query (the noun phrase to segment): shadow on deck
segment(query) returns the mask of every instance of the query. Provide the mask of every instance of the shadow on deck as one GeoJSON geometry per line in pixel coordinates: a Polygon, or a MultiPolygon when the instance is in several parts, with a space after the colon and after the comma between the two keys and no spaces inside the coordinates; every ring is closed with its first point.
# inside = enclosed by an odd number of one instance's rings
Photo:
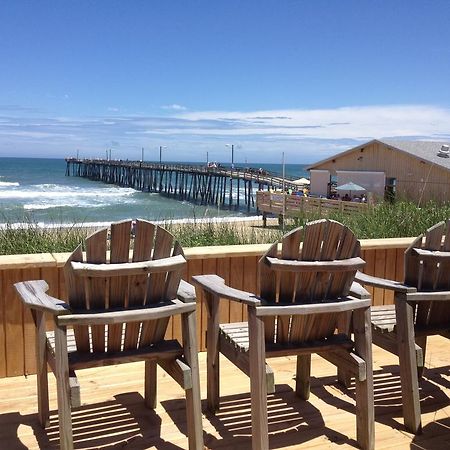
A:
{"type": "MultiPolygon", "coordinates": [[[[72,411],[75,449],[150,449],[175,450],[187,448],[185,405],[183,393],[166,375],[159,371],[159,402],[156,410],[145,409],[142,393],[143,369],[139,362],[122,366],[79,371],[84,406],[72,411]]],[[[271,361],[277,384],[275,394],[268,396],[270,448],[356,448],[354,387],[342,388],[336,381],[332,366],[318,358],[313,358],[311,399],[307,402],[300,400],[293,391],[295,363],[294,358],[281,358],[271,361]]],[[[425,370],[420,393],[424,433],[416,437],[405,431],[402,418],[400,380],[394,357],[374,346],[376,437],[376,449],[438,449],[450,448],[450,367],[443,362],[448,342],[441,338],[432,338],[429,348],[433,350],[432,364],[425,370]]],[[[51,389],[51,426],[44,431],[39,425],[36,412],[35,376],[0,379],[1,396],[0,401],[0,447],[10,450],[34,448],[57,449],[59,442],[54,385],[51,389]]],[[[251,449],[251,424],[249,386],[248,379],[224,360],[222,364],[222,395],[220,412],[216,415],[206,412],[203,419],[205,445],[211,449],[251,449]]],[[[206,391],[205,354],[200,354],[202,391],[206,391]]]]}

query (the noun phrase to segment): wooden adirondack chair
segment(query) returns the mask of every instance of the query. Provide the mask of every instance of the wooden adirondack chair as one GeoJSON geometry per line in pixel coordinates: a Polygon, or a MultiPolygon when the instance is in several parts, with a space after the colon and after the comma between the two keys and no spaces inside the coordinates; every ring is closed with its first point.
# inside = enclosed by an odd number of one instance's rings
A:
{"type": "Polygon", "coordinates": [[[403,283],[375,277],[358,272],[356,278],[361,284],[393,290],[395,305],[378,306],[372,308],[372,321],[373,343],[399,356],[400,374],[402,390],[402,402],[405,427],[413,433],[421,433],[421,419],[418,380],[422,375],[425,357],[427,335],[440,334],[450,338],[450,219],[446,222],[441,222],[428,229],[425,234],[418,236],[405,252],[405,275],[403,283]]]}
{"type": "Polygon", "coordinates": [[[194,276],[192,280],[204,289],[208,312],[207,347],[207,368],[208,374],[207,389],[208,407],[213,414],[219,408],[219,351],[250,376],[252,427],[252,446],[254,450],[268,449],[267,380],[271,371],[266,370],[265,358],[290,355],[297,355],[296,393],[303,399],[309,398],[311,353],[317,353],[343,370],[351,373],[356,378],[357,428],[357,441],[362,448],[374,449],[374,418],[373,385],[370,320],[370,295],[353,281],[357,269],[363,267],[364,261],[358,257],[361,246],[351,231],[340,223],[329,220],[318,220],[285,235],[281,241],[281,258],[278,257],[278,243],[274,244],[259,262],[259,296],[226,286],[223,279],[215,275],[194,276]],[[219,325],[219,303],[222,298],[243,303],[248,309],[248,323],[229,324],[219,325]],[[348,318],[353,317],[354,341],[348,333],[336,333],[337,329],[348,330],[348,318]]]}
{"type": "Polygon", "coordinates": [[[43,427],[49,426],[49,412],[47,362],[54,372],[57,384],[60,448],[73,449],[71,406],[80,406],[79,386],[75,373],[76,369],[145,360],[145,400],[148,407],[154,408],[156,401],[156,365],[158,364],[186,390],[189,449],[203,449],[201,406],[196,335],[196,313],[195,292],[192,286],[180,279],[186,263],[180,246],[169,232],[147,221],[137,220],[132,234],[132,221],[127,221],[111,224],[110,251],[107,251],[108,232],[106,228],[96,232],[86,239],[84,257],[81,244],[71,255],[64,268],[68,298],[67,302],[51,297],[45,293],[49,286],[44,280],[22,282],[14,285],[25,305],[31,309],[37,328],[37,378],[39,419],[43,427]],[[183,341],[182,345],[175,340],[164,340],[169,317],[181,314],[183,341]],[[54,331],[46,332],[44,313],[50,313],[54,320],[54,331]],[[130,262],[130,235],[134,245],[130,262]]]}

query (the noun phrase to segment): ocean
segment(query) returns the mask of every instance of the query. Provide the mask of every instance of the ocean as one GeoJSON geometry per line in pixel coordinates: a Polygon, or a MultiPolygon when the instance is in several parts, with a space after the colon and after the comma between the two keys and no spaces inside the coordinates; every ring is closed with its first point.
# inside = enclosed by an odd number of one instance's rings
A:
{"type": "MultiPolygon", "coordinates": [[[[243,218],[256,215],[254,208],[248,213],[245,209],[239,210],[200,205],[165,197],[156,193],[146,193],[130,189],[65,175],[66,162],[62,159],[26,158],[0,158],[0,225],[33,222],[48,226],[82,224],[87,226],[103,224],[128,218],[142,218],[159,221],[170,220],[203,220],[215,218],[221,220],[234,217],[243,218]]],[[[298,177],[307,176],[305,165],[295,164],[286,164],[285,169],[286,176],[298,177]]],[[[252,167],[260,168],[280,174],[282,169],[280,164],[247,164],[252,167]]]]}

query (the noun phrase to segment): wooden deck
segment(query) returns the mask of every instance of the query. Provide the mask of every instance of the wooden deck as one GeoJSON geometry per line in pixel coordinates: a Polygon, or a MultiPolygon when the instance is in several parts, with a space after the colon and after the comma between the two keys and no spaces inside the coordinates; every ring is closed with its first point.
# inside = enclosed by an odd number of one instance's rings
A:
{"type": "MultiPolygon", "coordinates": [[[[73,412],[75,449],[147,449],[151,448],[173,450],[187,448],[186,425],[183,391],[163,371],[159,372],[158,406],[154,412],[143,407],[143,367],[140,362],[116,367],[89,369],[79,372],[83,407],[73,412]]],[[[335,381],[334,367],[315,356],[312,369],[312,394],[309,402],[299,400],[293,393],[295,362],[294,358],[280,358],[269,361],[275,372],[276,394],[268,396],[270,443],[271,448],[308,449],[338,448],[343,449],[356,448],[354,390],[341,388],[335,381]]],[[[423,434],[415,437],[404,430],[402,420],[400,385],[396,357],[374,346],[376,437],[376,449],[450,449],[450,362],[448,356],[448,341],[440,337],[432,337],[427,351],[426,367],[420,393],[422,410],[423,434]]],[[[58,438],[55,385],[51,386],[50,398],[52,411],[51,427],[43,432],[37,421],[35,376],[0,379],[0,448],[9,450],[22,449],[58,449],[58,438]]],[[[220,412],[216,417],[208,413],[204,416],[204,438],[208,449],[249,449],[251,445],[249,379],[224,359],[221,374],[222,399],[220,412]]],[[[203,399],[206,393],[205,353],[200,353],[200,362],[203,399]]]]}

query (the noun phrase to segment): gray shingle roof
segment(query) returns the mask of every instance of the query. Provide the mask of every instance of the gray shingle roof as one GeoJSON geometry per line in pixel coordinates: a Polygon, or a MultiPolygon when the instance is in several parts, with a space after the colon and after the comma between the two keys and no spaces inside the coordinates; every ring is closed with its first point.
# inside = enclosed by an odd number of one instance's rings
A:
{"type": "Polygon", "coordinates": [[[439,151],[443,145],[450,145],[448,142],[422,141],[402,141],[379,139],[380,142],[413,155],[424,160],[441,166],[449,170],[450,170],[450,158],[446,158],[438,156],[439,151]]]}

